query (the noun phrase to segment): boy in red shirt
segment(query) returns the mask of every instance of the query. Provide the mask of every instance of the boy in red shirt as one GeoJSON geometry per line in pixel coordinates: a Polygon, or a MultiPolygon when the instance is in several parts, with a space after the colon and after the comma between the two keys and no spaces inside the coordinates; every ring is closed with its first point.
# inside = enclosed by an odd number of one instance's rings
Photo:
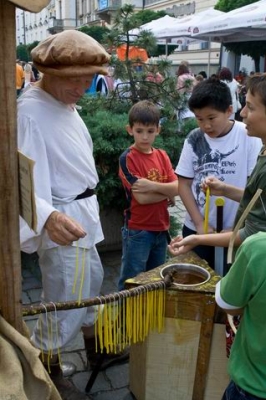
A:
{"type": "Polygon", "coordinates": [[[178,181],[166,151],[152,147],[154,141],[160,130],[160,111],[157,106],[149,101],[144,100],[137,103],[132,107],[129,113],[129,124],[126,128],[129,135],[134,138],[134,144],[121,155],[119,161],[119,175],[125,189],[128,206],[125,212],[125,222],[122,232],[123,247],[121,273],[119,283],[119,290],[124,290],[124,281],[140,273],[153,269],[165,262],[169,234],[168,232],[170,221],[168,210],[168,201],[174,202],[174,198],[178,193],[178,181]]]}

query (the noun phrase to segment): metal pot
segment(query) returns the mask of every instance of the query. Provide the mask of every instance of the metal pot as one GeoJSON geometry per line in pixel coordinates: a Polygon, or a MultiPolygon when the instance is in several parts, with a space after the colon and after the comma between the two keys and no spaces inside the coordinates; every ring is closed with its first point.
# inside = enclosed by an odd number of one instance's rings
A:
{"type": "Polygon", "coordinates": [[[172,285],[182,287],[187,286],[191,287],[205,284],[211,277],[209,271],[199,266],[194,264],[184,263],[178,263],[176,264],[170,264],[162,268],[160,272],[161,277],[164,279],[166,275],[170,274],[172,281],[172,285]]]}

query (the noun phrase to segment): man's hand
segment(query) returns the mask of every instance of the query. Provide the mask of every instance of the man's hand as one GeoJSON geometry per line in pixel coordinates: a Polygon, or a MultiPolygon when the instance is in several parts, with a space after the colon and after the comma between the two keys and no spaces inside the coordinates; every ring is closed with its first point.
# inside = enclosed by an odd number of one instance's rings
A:
{"type": "Polygon", "coordinates": [[[80,224],[70,217],[63,213],[57,211],[53,211],[50,215],[47,220],[44,227],[46,229],[50,239],[56,243],[63,246],[71,245],[73,241],[77,241],[77,240],[86,236],[86,232],[85,232],[80,224]]]}

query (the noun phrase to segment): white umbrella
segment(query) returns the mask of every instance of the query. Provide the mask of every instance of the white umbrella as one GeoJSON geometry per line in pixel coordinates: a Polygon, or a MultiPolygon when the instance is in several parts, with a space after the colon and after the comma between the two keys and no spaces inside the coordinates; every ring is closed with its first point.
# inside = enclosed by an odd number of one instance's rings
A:
{"type": "Polygon", "coordinates": [[[166,38],[187,37],[191,37],[191,28],[198,23],[223,15],[224,13],[220,11],[216,10],[212,8],[209,8],[201,12],[181,18],[175,18],[168,21],[167,25],[162,25],[156,24],[152,30],[153,33],[156,38],[166,38]]]}
{"type": "Polygon", "coordinates": [[[261,0],[259,1],[223,14],[215,18],[193,24],[192,32],[192,36],[203,40],[207,40],[211,38],[212,41],[224,43],[257,40],[266,40],[266,0],[261,0]]]}
{"type": "Polygon", "coordinates": [[[135,35],[137,36],[142,31],[150,31],[153,33],[155,28],[159,26],[164,27],[168,26],[170,24],[177,19],[168,15],[164,15],[166,16],[151,21],[147,23],[142,25],[138,28],[133,29],[129,31],[129,34],[133,36],[135,35]]]}

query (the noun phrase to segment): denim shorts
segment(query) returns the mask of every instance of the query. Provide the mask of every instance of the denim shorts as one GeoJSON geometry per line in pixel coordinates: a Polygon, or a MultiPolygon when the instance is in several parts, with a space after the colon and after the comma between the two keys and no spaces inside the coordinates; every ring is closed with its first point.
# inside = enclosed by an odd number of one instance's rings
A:
{"type": "MultiPolygon", "coordinates": [[[[231,381],[226,389],[226,390],[222,398],[222,400],[263,400],[263,399],[251,394],[242,389],[238,386],[232,381],[231,381]]],[[[264,399],[264,400],[266,400],[266,396],[264,399]]]]}

